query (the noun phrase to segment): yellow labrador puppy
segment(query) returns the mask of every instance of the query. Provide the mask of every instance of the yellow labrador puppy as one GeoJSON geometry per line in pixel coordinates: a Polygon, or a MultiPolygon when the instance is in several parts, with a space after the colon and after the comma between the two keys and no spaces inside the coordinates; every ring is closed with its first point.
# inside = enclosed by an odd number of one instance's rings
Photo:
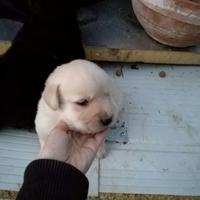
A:
{"type": "MultiPolygon", "coordinates": [[[[64,64],[58,67],[51,73],[46,82],[45,87],[38,105],[38,109],[35,121],[36,128],[39,138],[41,146],[42,147],[46,138],[51,130],[55,127],[60,120],[66,122],[70,130],[77,131],[83,134],[95,134],[104,130],[116,122],[121,106],[121,96],[116,85],[115,85],[113,81],[105,72],[105,71],[94,63],[86,60],[75,60],[67,64],[64,64]]],[[[102,157],[105,152],[103,145],[96,157],[102,157]]]]}

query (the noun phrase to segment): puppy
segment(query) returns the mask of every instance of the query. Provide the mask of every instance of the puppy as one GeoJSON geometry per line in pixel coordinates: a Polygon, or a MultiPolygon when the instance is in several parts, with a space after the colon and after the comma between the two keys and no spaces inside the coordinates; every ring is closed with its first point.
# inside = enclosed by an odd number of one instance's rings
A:
{"type": "MultiPolygon", "coordinates": [[[[70,130],[77,131],[83,134],[94,134],[102,131],[108,129],[108,127],[115,123],[121,107],[121,95],[113,81],[100,67],[90,61],[82,60],[75,60],[69,63],[59,66],[51,73],[46,82],[45,87],[38,105],[38,109],[35,121],[36,130],[39,136],[40,143],[42,148],[49,133],[57,124],[61,120],[67,123],[70,130]]],[[[97,157],[101,157],[105,155],[104,144],[98,153],[97,157]]]]}

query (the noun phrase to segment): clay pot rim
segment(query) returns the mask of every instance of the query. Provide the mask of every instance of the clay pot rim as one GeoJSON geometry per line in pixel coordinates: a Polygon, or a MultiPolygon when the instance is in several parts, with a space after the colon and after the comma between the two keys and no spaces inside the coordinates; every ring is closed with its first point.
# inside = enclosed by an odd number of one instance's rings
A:
{"type": "Polygon", "coordinates": [[[195,1],[195,2],[192,0],[176,0],[174,1],[178,1],[182,2],[196,6],[198,6],[200,9],[200,1],[198,2],[195,1]]]}
{"type": "MultiPolygon", "coordinates": [[[[194,2],[193,0],[169,0],[169,2],[172,1],[170,2],[175,1],[173,2],[188,4],[186,5],[192,6],[192,8],[196,10],[200,9],[200,0],[199,0],[199,4],[198,2],[194,2]],[[196,8],[197,5],[198,8],[196,8]]],[[[143,2],[149,4],[148,1],[149,0],[140,0],[143,2]]],[[[153,4],[154,6],[158,6],[157,5],[151,2],[151,4],[153,4]]]]}
{"type": "Polygon", "coordinates": [[[170,7],[166,9],[165,10],[162,6],[162,4],[158,4],[157,6],[156,1],[161,2],[163,1],[161,0],[155,0],[155,2],[153,2],[149,0],[132,0],[132,2],[134,1],[138,1],[142,3],[146,6],[157,12],[164,14],[165,16],[169,16],[175,19],[195,25],[200,26],[200,3],[198,4],[194,4],[194,2],[188,2],[191,0],[169,0],[169,4],[173,5],[173,2],[177,3],[176,7],[178,4],[180,4],[182,9],[183,9],[183,13],[177,13],[173,11],[176,11],[172,8],[174,7],[170,7]],[[190,10],[192,14],[189,18],[188,15],[182,14],[185,13],[188,9],[188,11],[190,10]]]}

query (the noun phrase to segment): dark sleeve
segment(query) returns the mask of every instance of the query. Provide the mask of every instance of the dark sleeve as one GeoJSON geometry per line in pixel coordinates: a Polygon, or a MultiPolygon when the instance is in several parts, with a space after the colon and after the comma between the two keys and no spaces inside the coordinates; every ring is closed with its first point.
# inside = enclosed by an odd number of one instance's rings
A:
{"type": "Polygon", "coordinates": [[[88,188],[89,183],[87,179],[84,174],[74,167],[63,162],[57,161],[56,160],[40,159],[41,160],[36,160],[30,163],[27,167],[25,171],[24,178],[24,182],[17,196],[16,200],[84,200],[87,198],[88,188]]]}

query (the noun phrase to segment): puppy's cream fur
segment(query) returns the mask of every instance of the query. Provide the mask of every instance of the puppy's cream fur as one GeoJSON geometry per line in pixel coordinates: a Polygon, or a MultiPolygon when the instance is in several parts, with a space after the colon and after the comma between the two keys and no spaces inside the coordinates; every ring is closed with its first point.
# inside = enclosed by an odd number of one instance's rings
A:
{"type": "Polygon", "coordinates": [[[56,125],[60,120],[64,121],[69,127],[72,130],[80,132],[84,134],[94,134],[106,129],[116,121],[121,107],[121,96],[118,91],[118,87],[114,84],[112,79],[98,66],[92,62],[84,60],[76,60],[66,64],[62,65],[58,67],[51,73],[46,82],[45,87],[38,105],[38,109],[35,121],[36,130],[39,136],[41,147],[43,146],[45,140],[49,133],[56,125]]]}

